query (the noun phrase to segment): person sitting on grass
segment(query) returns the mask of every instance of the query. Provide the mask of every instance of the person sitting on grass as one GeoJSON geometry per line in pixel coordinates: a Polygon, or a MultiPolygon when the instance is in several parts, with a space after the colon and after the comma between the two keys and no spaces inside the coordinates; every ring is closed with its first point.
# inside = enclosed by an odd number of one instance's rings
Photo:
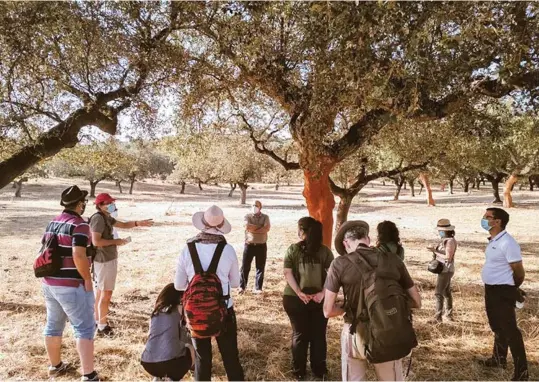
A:
{"type": "Polygon", "coordinates": [[[154,309],[151,315],[149,333],[145,348],[141,357],[141,363],[144,369],[152,376],[158,378],[167,378],[176,381],[181,380],[190,369],[194,366],[195,354],[190,335],[185,324],[181,302],[183,295],[183,291],[178,291],[174,288],[174,284],[170,283],[161,291],[156,301],[154,309]]]}

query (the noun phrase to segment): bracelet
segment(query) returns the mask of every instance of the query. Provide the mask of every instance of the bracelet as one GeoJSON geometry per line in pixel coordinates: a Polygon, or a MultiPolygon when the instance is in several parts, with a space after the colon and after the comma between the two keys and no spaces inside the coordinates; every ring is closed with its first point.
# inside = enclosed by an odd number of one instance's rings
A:
{"type": "Polygon", "coordinates": [[[135,221],[135,227],[138,227],[137,221],[135,221]]]}

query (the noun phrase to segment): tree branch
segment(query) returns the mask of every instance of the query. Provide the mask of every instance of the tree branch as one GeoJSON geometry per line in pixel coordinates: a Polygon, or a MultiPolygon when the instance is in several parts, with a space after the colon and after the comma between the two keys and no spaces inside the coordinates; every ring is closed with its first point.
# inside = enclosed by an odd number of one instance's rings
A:
{"type": "Polygon", "coordinates": [[[383,177],[388,177],[419,169],[423,169],[430,163],[428,162],[424,162],[420,164],[415,164],[407,166],[401,168],[399,165],[399,167],[392,170],[386,171],[380,171],[369,175],[365,178],[367,182],[383,177]]]}
{"type": "Polygon", "coordinates": [[[478,76],[472,85],[471,88],[478,93],[492,97],[500,98],[515,90],[522,89],[528,89],[530,90],[539,87],[539,70],[535,70],[520,74],[504,79],[493,79],[487,76],[478,76]]]}
{"type": "Polygon", "coordinates": [[[274,151],[270,150],[265,147],[265,142],[257,139],[254,135],[255,131],[254,127],[250,124],[244,115],[241,113],[237,115],[243,120],[246,129],[249,133],[250,137],[254,144],[254,147],[257,152],[268,156],[283,166],[287,170],[293,170],[300,169],[299,163],[294,162],[290,162],[278,156],[274,151]]]}

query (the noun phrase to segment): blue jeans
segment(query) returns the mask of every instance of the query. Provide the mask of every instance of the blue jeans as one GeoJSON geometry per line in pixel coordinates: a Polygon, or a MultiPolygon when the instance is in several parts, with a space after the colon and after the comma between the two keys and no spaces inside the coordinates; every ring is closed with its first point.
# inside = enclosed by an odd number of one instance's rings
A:
{"type": "Polygon", "coordinates": [[[82,285],[78,287],[52,286],[46,284],[42,284],[42,288],[46,303],[47,316],[47,320],[44,332],[44,336],[62,336],[67,319],[70,322],[74,330],[74,334],[75,338],[93,340],[95,331],[94,305],[95,299],[93,292],[87,292],[82,285]]]}

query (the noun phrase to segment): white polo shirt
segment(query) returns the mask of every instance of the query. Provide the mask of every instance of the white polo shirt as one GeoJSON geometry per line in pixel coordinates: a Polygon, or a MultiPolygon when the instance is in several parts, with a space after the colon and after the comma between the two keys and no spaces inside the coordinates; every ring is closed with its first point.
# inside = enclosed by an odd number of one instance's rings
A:
{"type": "MultiPolygon", "coordinates": [[[[239,287],[240,283],[240,277],[238,261],[234,248],[229,243],[224,247],[217,269],[217,275],[221,281],[224,296],[229,294],[230,289],[239,287]]],[[[188,282],[194,277],[195,273],[191,257],[189,251],[187,244],[183,249],[178,260],[174,284],[177,290],[184,290],[188,287],[188,282]]],[[[196,243],[196,247],[203,270],[208,269],[214,254],[217,244],[208,244],[196,243]]],[[[229,308],[233,306],[232,297],[228,301],[229,308]]]]}
{"type": "Polygon", "coordinates": [[[482,279],[484,284],[493,285],[514,285],[513,270],[509,264],[522,261],[521,250],[519,245],[513,237],[504,230],[490,240],[485,252],[485,256],[486,260],[482,270],[482,279]]]}

